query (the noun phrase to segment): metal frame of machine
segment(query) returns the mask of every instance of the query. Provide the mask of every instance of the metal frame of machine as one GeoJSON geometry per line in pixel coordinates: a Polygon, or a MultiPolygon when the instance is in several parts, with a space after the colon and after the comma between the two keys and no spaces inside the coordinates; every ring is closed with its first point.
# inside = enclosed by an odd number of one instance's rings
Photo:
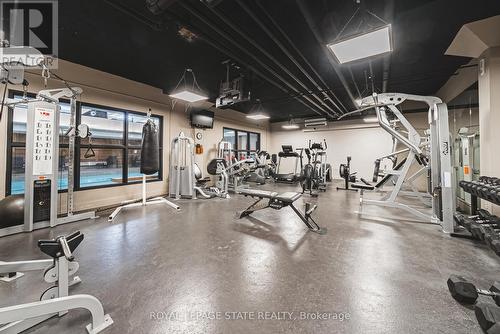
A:
{"type": "Polygon", "coordinates": [[[43,271],[44,280],[48,283],[55,283],[52,287],[43,292],[39,301],[14,305],[0,308],[0,332],[5,333],[20,333],[54,316],[63,316],[70,310],[83,308],[90,312],[93,321],[86,328],[88,333],[96,334],[113,324],[112,318],[106,314],[100,301],[93,296],[84,294],[74,295],[69,295],[69,288],[74,285],[80,283],[81,279],[75,275],[79,268],[79,264],[74,259],[73,252],[85,236],[78,231],[66,237],[62,236],[52,240],[42,240],[38,242],[40,249],[52,257],[51,259],[33,260],[10,262],[0,262],[0,274],[17,274],[13,276],[6,276],[2,280],[7,283],[24,276],[20,271],[43,271]]]}
{"type": "Polygon", "coordinates": [[[40,91],[34,100],[10,101],[5,104],[9,108],[17,104],[28,103],[25,160],[25,200],[24,225],[7,227],[0,230],[0,236],[8,235],[21,232],[29,232],[39,228],[52,227],[63,224],[88,219],[96,218],[94,211],[74,214],[74,166],[75,144],[76,137],[86,138],[89,134],[88,127],[76,127],[76,97],[83,92],[80,87],[65,87],[67,88],[44,90],[40,91]],[[58,101],[62,98],[70,98],[70,126],[65,135],[69,137],[67,209],[66,216],[58,218],[58,175],[59,149],[59,120],[60,106],[58,101]]]}
{"type": "Polygon", "coordinates": [[[401,209],[407,211],[421,220],[441,225],[443,232],[452,233],[454,228],[453,213],[455,206],[455,200],[453,194],[453,182],[451,162],[451,152],[448,123],[448,108],[439,98],[395,93],[375,94],[371,97],[363,98],[361,105],[367,107],[362,109],[375,108],[379,125],[401,144],[407,148],[390,155],[394,155],[409,152],[399,167],[387,172],[384,182],[392,178],[394,185],[392,191],[387,193],[379,200],[367,199],[363,196],[364,190],[380,190],[378,186],[370,186],[359,184],[352,186],[361,190],[360,195],[360,209],[359,213],[363,213],[363,205],[375,205],[401,209]],[[396,106],[407,100],[426,103],[428,107],[429,135],[429,142],[424,140],[396,106]],[[432,212],[428,213],[397,200],[401,196],[415,196],[425,202],[425,197],[413,186],[413,181],[430,168],[430,187],[429,191],[432,196],[431,204],[432,212]],[[387,111],[391,111],[405,130],[400,132],[394,128],[388,118],[387,111]],[[416,173],[409,175],[410,169],[417,160],[424,164],[416,173]],[[427,145],[429,153],[425,152],[427,145]],[[410,189],[403,189],[405,185],[410,189]],[[424,163],[428,159],[428,164],[424,163]]]}

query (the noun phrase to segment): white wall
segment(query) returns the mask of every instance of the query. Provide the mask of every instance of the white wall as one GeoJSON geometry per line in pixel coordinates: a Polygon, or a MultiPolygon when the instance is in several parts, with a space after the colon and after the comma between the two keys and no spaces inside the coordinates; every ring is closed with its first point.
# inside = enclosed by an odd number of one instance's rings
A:
{"type": "MultiPolygon", "coordinates": [[[[296,147],[305,147],[309,139],[316,141],[327,140],[329,161],[333,166],[333,178],[339,178],[338,169],[340,163],[345,163],[348,155],[352,157],[351,166],[351,171],[357,171],[359,176],[371,181],[373,175],[374,161],[379,157],[390,153],[392,148],[392,140],[390,135],[375,123],[365,123],[361,120],[342,121],[329,124],[328,128],[309,133],[302,130],[283,130],[280,126],[285,123],[276,123],[271,125],[271,152],[279,152],[282,144],[290,144],[296,147]]],[[[449,115],[450,132],[453,138],[460,127],[470,127],[477,130],[478,120],[478,108],[470,109],[458,109],[450,110],[449,115]]],[[[428,127],[427,112],[405,113],[407,119],[421,135],[428,127]]],[[[423,191],[427,185],[425,178],[422,177],[417,184],[423,191]]],[[[291,167],[290,164],[286,164],[289,171],[291,167]]],[[[413,171],[417,171],[417,166],[414,166],[413,171]]]]}
{"type": "MultiPolygon", "coordinates": [[[[358,176],[371,180],[373,173],[374,162],[376,158],[390,153],[392,149],[392,137],[379,127],[373,125],[359,124],[354,128],[356,122],[348,121],[344,122],[338,122],[334,127],[327,130],[312,132],[304,132],[301,130],[295,130],[289,131],[280,129],[281,124],[273,124],[272,129],[271,152],[277,152],[281,150],[281,145],[286,144],[293,145],[294,149],[297,147],[306,147],[308,140],[319,142],[326,138],[328,159],[333,169],[332,177],[339,178],[338,170],[340,163],[346,163],[346,157],[351,155],[351,171],[358,171],[358,176]]],[[[290,168],[289,164],[285,165],[290,168]]]]}

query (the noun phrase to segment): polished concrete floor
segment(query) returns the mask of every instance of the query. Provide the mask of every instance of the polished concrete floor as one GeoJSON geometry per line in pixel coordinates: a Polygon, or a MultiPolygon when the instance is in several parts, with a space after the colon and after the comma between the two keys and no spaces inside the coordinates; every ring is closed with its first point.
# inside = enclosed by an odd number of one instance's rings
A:
{"type": "MultiPolygon", "coordinates": [[[[310,234],[290,208],[257,212],[253,217],[238,220],[234,215],[252,200],[235,194],[230,200],[180,200],[181,211],[177,212],[166,206],[138,208],[122,212],[113,224],[107,222],[105,212],[97,222],[83,222],[11,236],[0,239],[0,259],[9,261],[44,258],[35,245],[38,239],[52,237],[79,229],[85,234],[85,240],[75,253],[80,264],[79,275],[84,282],[73,288],[73,293],[89,293],[99,298],[115,323],[104,333],[386,333],[481,333],[472,310],[457,303],[451,298],[446,286],[446,278],[453,273],[461,273],[483,287],[488,287],[499,276],[500,259],[483,246],[467,240],[454,239],[440,232],[435,225],[357,215],[359,195],[354,192],[336,191],[331,184],[329,191],[315,200],[305,196],[297,201],[300,208],[304,201],[318,202],[319,207],[315,213],[317,221],[329,229],[326,235],[310,234]],[[317,312],[328,319],[318,319],[317,312]]],[[[0,283],[0,306],[36,300],[46,287],[39,272],[31,273],[11,284],[0,283]]],[[[32,329],[31,333],[84,333],[89,317],[87,312],[76,310],[61,318],[54,318],[32,329]]],[[[283,191],[294,188],[286,185],[269,185],[283,191]]],[[[374,212],[380,216],[389,212],[379,209],[374,212]]]]}

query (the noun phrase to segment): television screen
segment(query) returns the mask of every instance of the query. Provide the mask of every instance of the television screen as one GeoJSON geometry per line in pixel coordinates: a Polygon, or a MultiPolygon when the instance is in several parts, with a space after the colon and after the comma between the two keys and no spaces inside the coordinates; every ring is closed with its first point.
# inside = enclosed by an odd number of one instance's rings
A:
{"type": "Polygon", "coordinates": [[[198,111],[192,111],[190,115],[191,125],[192,127],[199,128],[206,128],[210,129],[213,128],[214,117],[214,113],[210,111],[206,110],[200,110],[198,111]]]}

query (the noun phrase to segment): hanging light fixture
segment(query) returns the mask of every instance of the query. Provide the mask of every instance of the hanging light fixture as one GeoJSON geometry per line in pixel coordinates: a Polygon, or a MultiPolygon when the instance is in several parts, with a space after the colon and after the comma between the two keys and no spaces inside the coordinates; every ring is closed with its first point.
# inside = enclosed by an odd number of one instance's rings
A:
{"type": "Polygon", "coordinates": [[[201,90],[196,80],[196,77],[192,69],[187,68],[189,69],[185,69],[181,78],[171,94],[169,94],[170,97],[176,99],[185,101],[189,103],[198,102],[198,101],[207,100],[208,98],[201,90]],[[186,78],[186,73],[190,73],[192,76],[192,83],[191,87],[188,86],[186,78]]]}
{"type": "Polygon", "coordinates": [[[293,122],[293,119],[290,119],[288,123],[283,125],[282,124],[282,128],[286,130],[290,130],[299,129],[300,127],[299,125],[293,122]]]}
{"type": "Polygon", "coordinates": [[[249,114],[245,116],[248,118],[255,120],[260,120],[269,119],[270,117],[264,111],[261,101],[258,98],[257,101],[257,106],[254,105],[250,110],[249,114]]]}
{"type": "Polygon", "coordinates": [[[371,57],[388,53],[393,51],[392,29],[391,25],[372,12],[364,8],[362,9],[363,13],[361,19],[360,27],[365,26],[362,32],[359,27],[352,35],[345,36],[344,31],[353,21],[360,11],[360,1],[357,1],[359,6],[332,43],[327,44],[328,49],[332,52],[337,61],[342,64],[371,57]],[[383,24],[375,26],[368,24],[367,17],[373,17],[383,24]]]}

